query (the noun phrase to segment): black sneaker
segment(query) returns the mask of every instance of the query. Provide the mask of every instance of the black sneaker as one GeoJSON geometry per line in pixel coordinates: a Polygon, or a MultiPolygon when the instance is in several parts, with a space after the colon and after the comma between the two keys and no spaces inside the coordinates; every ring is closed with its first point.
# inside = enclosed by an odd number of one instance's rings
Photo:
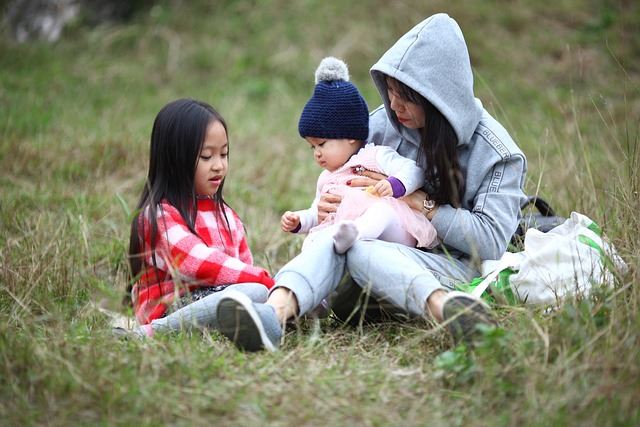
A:
{"type": "Polygon", "coordinates": [[[283,332],[274,309],[270,305],[253,303],[249,297],[239,292],[232,290],[227,290],[218,305],[217,312],[218,330],[234,343],[239,349],[247,351],[259,351],[265,349],[269,351],[276,351],[279,347],[283,332]]]}
{"type": "Polygon", "coordinates": [[[112,334],[116,337],[123,340],[128,340],[141,341],[146,339],[147,337],[139,328],[131,329],[126,329],[122,327],[112,327],[112,334]]]}
{"type": "Polygon", "coordinates": [[[481,330],[476,327],[482,324],[489,326],[495,326],[496,322],[492,314],[489,306],[483,301],[467,293],[456,291],[452,291],[448,293],[442,310],[444,325],[450,333],[456,343],[462,342],[471,346],[482,334],[481,330]]]}

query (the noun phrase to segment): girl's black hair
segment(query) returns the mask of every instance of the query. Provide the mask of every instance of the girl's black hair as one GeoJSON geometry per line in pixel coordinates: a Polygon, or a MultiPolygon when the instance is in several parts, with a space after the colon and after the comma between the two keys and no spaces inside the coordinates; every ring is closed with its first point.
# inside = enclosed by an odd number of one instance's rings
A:
{"type": "MultiPolygon", "coordinates": [[[[228,134],[226,122],[220,114],[209,104],[191,99],[179,99],[165,105],[156,116],[151,134],[148,176],[137,206],[136,215],[131,224],[129,251],[129,262],[132,276],[125,302],[130,305],[130,294],[133,282],[139,277],[144,264],[143,257],[147,254],[152,254],[153,264],[157,268],[154,249],[156,245],[158,228],[157,219],[161,201],[165,201],[177,209],[191,231],[196,235],[195,222],[197,210],[197,199],[195,191],[195,172],[208,127],[211,123],[220,122],[228,134]],[[150,227],[150,247],[146,249],[144,237],[144,221],[140,221],[140,217],[147,210],[150,227]]],[[[224,206],[227,205],[223,198],[224,179],[212,198],[216,203],[216,217],[230,229],[224,206]]]]}
{"type": "Polygon", "coordinates": [[[423,108],[425,117],[425,125],[420,130],[421,141],[419,149],[419,156],[423,156],[425,169],[425,179],[430,186],[429,197],[439,204],[450,204],[455,207],[461,207],[461,197],[464,193],[464,181],[460,167],[457,149],[458,145],[458,138],[452,126],[445,116],[432,104],[424,97],[416,91],[400,81],[393,79],[397,84],[399,97],[406,101],[419,105],[423,108]]]}

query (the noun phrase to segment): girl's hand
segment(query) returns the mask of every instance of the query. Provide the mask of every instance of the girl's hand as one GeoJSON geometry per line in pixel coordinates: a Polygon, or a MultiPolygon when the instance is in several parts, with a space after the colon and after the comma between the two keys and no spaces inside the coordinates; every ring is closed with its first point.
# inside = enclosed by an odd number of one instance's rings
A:
{"type": "Polygon", "coordinates": [[[374,185],[374,188],[380,197],[393,196],[393,190],[390,182],[386,179],[383,179],[379,181],[374,185]]]}
{"type": "Polygon", "coordinates": [[[322,223],[326,218],[330,214],[336,212],[338,207],[342,201],[342,197],[334,194],[327,193],[323,193],[321,196],[317,206],[318,212],[318,224],[322,223]]]}
{"type": "Polygon", "coordinates": [[[281,220],[281,229],[285,232],[289,232],[295,229],[300,223],[300,218],[298,214],[288,211],[282,215],[281,220]]]}

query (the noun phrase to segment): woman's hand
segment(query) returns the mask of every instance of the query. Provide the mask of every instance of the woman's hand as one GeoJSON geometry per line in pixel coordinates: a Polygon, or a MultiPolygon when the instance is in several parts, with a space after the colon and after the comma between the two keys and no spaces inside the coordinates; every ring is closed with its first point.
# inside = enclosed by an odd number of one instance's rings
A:
{"type": "Polygon", "coordinates": [[[330,214],[336,212],[338,207],[342,201],[342,197],[338,195],[327,193],[323,193],[321,196],[317,206],[318,212],[318,224],[322,223],[326,218],[330,214]]]}
{"type": "MultiPolygon", "coordinates": [[[[427,193],[421,190],[417,190],[412,193],[401,198],[409,207],[420,212],[424,214],[423,206],[425,201],[428,197],[427,193]]],[[[426,214],[426,218],[431,221],[433,217],[438,209],[437,205],[426,214]]]]}
{"type": "Polygon", "coordinates": [[[417,190],[412,193],[401,198],[409,207],[420,212],[421,212],[423,207],[423,203],[427,196],[425,192],[421,190],[417,190]]]}
{"type": "Polygon", "coordinates": [[[354,173],[359,173],[357,174],[361,176],[358,178],[354,178],[349,181],[347,185],[351,187],[363,187],[374,186],[380,181],[387,178],[387,176],[381,173],[376,172],[364,169],[366,170],[356,172],[354,169],[354,173]]]}

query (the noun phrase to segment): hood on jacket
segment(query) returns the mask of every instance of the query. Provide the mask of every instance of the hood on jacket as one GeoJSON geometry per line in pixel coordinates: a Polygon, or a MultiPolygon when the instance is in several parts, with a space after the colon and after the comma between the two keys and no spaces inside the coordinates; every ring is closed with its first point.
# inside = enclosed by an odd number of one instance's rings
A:
{"type": "Polygon", "coordinates": [[[403,36],[372,66],[370,73],[383,99],[386,111],[391,122],[400,133],[413,139],[418,135],[401,125],[390,106],[385,75],[392,77],[412,88],[434,105],[450,122],[458,138],[459,144],[467,144],[479,123],[483,110],[481,102],[475,98],[473,90],[473,76],[467,47],[461,30],[457,23],[446,14],[436,14],[422,21],[403,36]]]}

